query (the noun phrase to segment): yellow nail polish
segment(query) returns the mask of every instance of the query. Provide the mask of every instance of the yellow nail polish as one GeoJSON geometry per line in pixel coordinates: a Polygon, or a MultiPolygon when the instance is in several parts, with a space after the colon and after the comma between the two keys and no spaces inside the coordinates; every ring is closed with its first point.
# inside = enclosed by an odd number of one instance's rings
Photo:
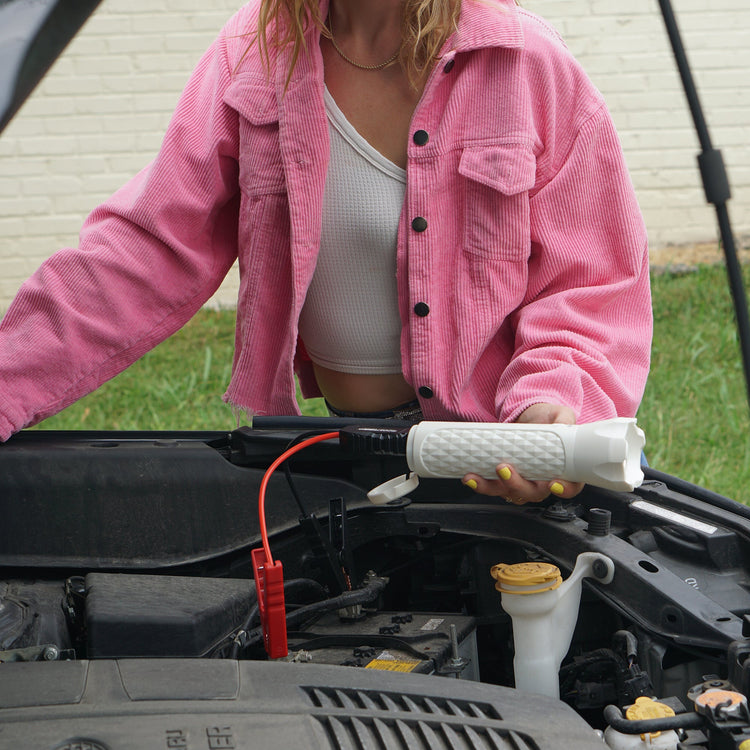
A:
{"type": "Polygon", "coordinates": [[[564,486],[558,482],[554,482],[549,488],[552,493],[558,496],[564,494],[564,486]]]}
{"type": "Polygon", "coordinates": [[[465,486],[466,486],[473,490],[477,490],[478,486],[477,482],[473,479],[470,479],[465,482],[465,486]]]}
{"type": "Polygon", "coordinates": [[[509,480],[512,475],[511,470],[507,467],[502,467],[498,472],[499,477],[504,480],[509,480]]]}

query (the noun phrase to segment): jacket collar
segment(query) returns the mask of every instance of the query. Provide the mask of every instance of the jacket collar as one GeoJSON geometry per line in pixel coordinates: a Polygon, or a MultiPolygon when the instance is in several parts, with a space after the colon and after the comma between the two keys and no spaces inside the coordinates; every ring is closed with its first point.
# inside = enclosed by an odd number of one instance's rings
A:
{"type": "Polygon", "coordinates": [[[513,0],[463,0],[456,34],[449,41],[451,51],[463,52],[486,47],[498,47],[521,48],[525,45],[518,7],[513,0]]]}

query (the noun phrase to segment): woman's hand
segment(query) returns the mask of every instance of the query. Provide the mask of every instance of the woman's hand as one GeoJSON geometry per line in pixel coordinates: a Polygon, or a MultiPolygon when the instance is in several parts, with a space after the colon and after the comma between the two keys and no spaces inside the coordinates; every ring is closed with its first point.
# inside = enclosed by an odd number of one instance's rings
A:
{"type": "MultiPolygon", "coordinates": [[[[489,480],[474,474],[468,474],[462,479],[463,483],[480,494],[502,497],[508,502],[519,505],[540,502],[551,494],[564,499],[570,499],[582,491],[584,484],[560,480],[546,481],[527,481],[516,472],[512,465],[503,463],[496,467],[498,479],[489,480]]],[[[517,423],[554,424],[575,424],[576,420],[574,411],[568,407],[546,403],[537,403],[528,408],[516,419],[517,423]]]]}

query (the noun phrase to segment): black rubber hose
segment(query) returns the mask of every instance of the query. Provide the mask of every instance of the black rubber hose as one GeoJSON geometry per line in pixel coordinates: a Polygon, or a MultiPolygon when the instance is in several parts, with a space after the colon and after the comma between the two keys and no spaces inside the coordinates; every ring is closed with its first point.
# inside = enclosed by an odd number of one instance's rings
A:
{"type": "Polygon", "coordinates": [[[699,729],[705,727],[705,719],[697,713],[684,713],[669,717],[639,720],[630,720],[624,717],[620,709],[613,705],[609,705],[604,708],[603,715],[606,722],[613,729],[621,733],[631,735],[652,733],[680,729],[699,729]]]}

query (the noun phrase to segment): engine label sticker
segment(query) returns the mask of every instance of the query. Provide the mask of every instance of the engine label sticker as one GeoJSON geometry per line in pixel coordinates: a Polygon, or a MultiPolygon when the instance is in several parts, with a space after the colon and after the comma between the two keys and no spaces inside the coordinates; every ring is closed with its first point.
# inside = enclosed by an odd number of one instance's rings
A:
{"type": "Polygon", "coordinates": [[[642,500],[637,500],[631,503],[631,507],[641,510],[649,514],[709,535],[713,534],[718,531],[717,527],[680,514],[671,510],[662,507],[642,500]]]}
{"type": "Polygon", "coordinates": [[[434,631],[438,629],[445,620],[444,618],[431,618],[422,626],[421,626],[420,630],[425,631],[434,631]]]}
{"type": "Polygon", "coordinates": [[[377,657],[367,664],[365,668],[370,669],[375,669],[383,671],[398,672],[411,672],[421,663],[417,660],[399,658],[388,652],[384,651],[377,657]]]}

